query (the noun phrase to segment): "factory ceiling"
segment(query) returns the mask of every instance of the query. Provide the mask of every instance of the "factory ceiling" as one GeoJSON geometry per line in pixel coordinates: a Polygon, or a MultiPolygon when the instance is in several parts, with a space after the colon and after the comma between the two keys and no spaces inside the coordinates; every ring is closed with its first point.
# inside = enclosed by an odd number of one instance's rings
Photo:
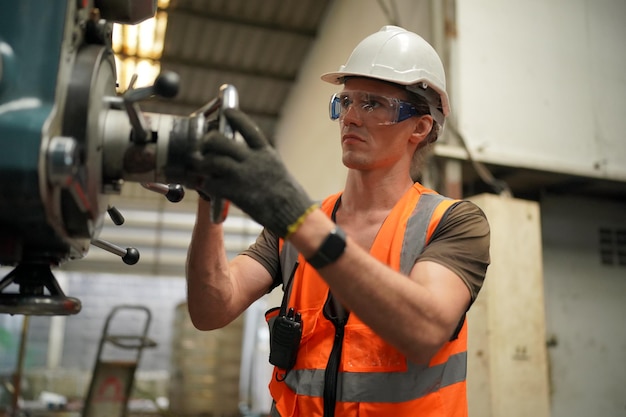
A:
{"type": "Polygon", "coordinates": [[[276,124],[283,104],[298,75],[299,70],[310,48],[315,41],[318,29],[331,0],[171,0],[167,10],[168,20],[162,55],[160,59],[161,71],[173,71],[179,74],[181,80],[179,94],[173,99],[154,99],[141,105],[145,111],[187,115],[198,109],[216,96],[220,85],[226,83],[233,84],[238,90],[241,109],[253,117],[268,137],[273,138],[276,124]]]}

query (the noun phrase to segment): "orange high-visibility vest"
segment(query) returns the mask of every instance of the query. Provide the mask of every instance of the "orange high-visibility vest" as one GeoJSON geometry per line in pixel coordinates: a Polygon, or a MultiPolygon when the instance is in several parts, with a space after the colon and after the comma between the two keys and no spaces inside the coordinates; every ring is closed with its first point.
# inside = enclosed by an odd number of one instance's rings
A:
{"type": "MultiPolygon", "coordinates": [[[[467,347],[465,322],[456,337],[444,345],[427,365],[417,365],[408,361],[405,356],[378,336],[354,314],[350,314],[346,323],[336,324],[324,315],[324,305],[329,295],[329,287],[313,268],[298,254],[298,267],[290,285],[286,285],[294,265],[285,264],[283,254],[288,245],[281,241],[281,266],[289,308],[294,308],[302,317],[302,336],[295,365],[289,372],[275,368],[273,378],[269,386],[274,402],[270,416],[274,417],[355,416],[364,417],[383,416],[456,417],[467,416],[466,388],[465,382],[467,347]]],[[[416,183],[394,207],[384,222],[370,250],[371,255],[396,270],[408,275],[444,214],[456,202],[416,183]]],[[[330,216],[340,194],[336,194],[323,201],[321,208],[330,216]]],[[[267,319],[271,319],[278,311],[270,309],[267,319]]]]}

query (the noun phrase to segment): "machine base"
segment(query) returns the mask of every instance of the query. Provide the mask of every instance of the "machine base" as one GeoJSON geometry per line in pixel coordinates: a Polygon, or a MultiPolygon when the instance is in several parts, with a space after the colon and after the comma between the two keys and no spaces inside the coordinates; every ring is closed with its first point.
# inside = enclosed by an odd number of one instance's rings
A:
{"type": "Polygon", "coordinates": [[[25,263],[18,266],[0,281],[0,313],[32,315],[71,315],[79,313],[82,306],[80,300],[65,296],[54,276],[49,265],[35,263],[31,264],[25,263]],[[12,283],[19,285],[19,293],[3,293],[4,289],[12,283]],[[44,294],[44,289],[48,289],[49,295],[44,294]]]}

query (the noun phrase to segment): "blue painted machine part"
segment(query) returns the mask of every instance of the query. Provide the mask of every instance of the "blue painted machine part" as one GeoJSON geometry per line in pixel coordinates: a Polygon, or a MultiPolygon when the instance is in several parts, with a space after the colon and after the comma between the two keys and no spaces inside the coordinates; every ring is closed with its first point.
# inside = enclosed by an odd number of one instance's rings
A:
{"type": "Polygon", "coordinates": [[[0,2],[0,55],[2,60],[0,78],[0,225],[3,231],[0,247],[0,263],[6,260],[4,254],[13,250],[12,245],[20,244],[37,247],[38,243],[47,240],[47,244],[57,241],[60,248],[66,246],[46,223],[44,210],[40,195],[38,166],[40,156],[43,126],[50,116],[54,105],[68,3],[66,0],[22,0],[0,2]],[[11,242],[13,229],[22,242],[11,242]]]}

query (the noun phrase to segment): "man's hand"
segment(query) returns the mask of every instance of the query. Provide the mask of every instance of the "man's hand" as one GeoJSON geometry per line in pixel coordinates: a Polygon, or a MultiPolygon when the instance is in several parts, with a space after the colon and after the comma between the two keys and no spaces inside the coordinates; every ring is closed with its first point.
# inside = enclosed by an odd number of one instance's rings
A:
{"type": "Polygon", "coordinates": [[[236,109],[225,109],[224,114],[232,129],[240,133],[246,141],[247,145],[229,139],[216,130],[211,131],[204,137],[200,147],[200,157],[194,161],[194,172],[204,180],[198,189],[202,193],[229,200],[259,223],[284,238],[292,233],[310,210],[315,206],[301,186],[294,180],[285,167],[276,151],[271,147],[262,132],[246,114],[236,109]]]}

